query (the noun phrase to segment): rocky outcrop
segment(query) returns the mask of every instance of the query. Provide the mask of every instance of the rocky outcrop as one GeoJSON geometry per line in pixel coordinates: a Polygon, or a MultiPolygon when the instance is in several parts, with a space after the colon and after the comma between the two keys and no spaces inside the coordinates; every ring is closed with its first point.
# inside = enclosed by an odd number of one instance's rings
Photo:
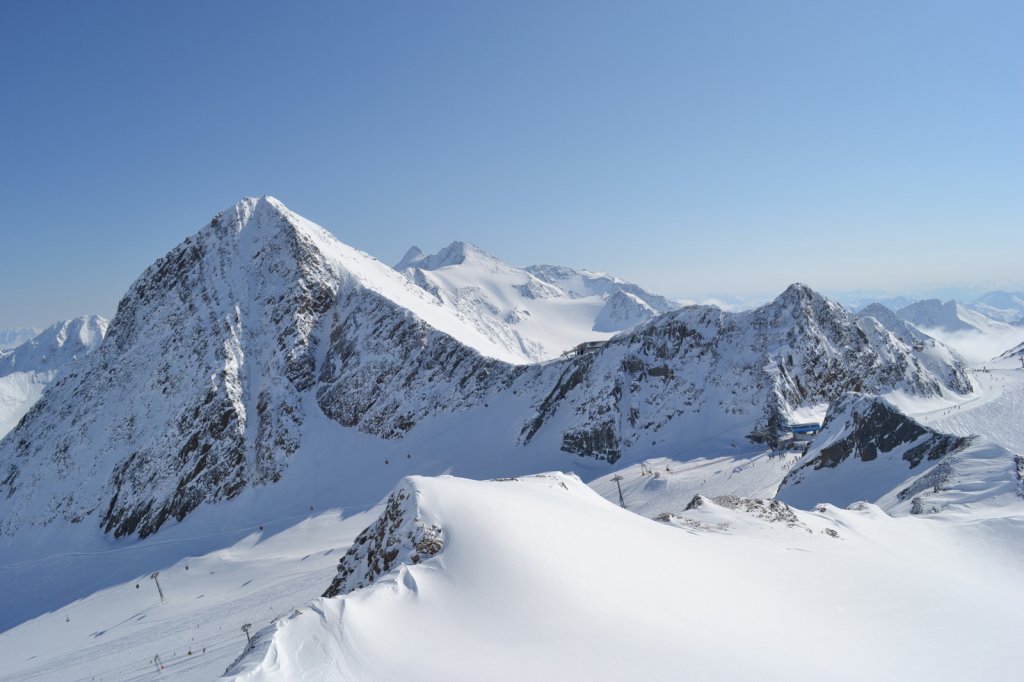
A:
{"type": "Polygon", "coordinates": [[[883,399],[849,393],[832,406],[819,439],[826,445],[815,445],[812,450],[814,454],[796,465],[789,476],[798,478],[800,469],[810,466],[815,469],[834,468],[850,458],[857,458],[864,463],[878,459],[879,455],[899,451],[901,459],[907,462],[909,470],[926,461],[936,460],[965,446],[970,439],[941,433],[929,429],[902,413],[883,399]],[[832,437],[839,430],[840,436],[832,437]]]}
{"type": "MultiPolygon", "coordinates": [[[[939,432],[924,426],[880,397],[850,393],[835,402],[830,408],[822,429],[805,455],[799,460],[780,485],[778,498],[796,506],[808,508],[818,502],[829,501],[843,506],[857,500],[876,501],[915,474],[914,470],[925,464],[940,462],[932,471],[940,479],[943,475],[942,461],[970,446],[972,439],[939,432]]],[[[925,483],[925,488],[935,483],[925,483]]]]}
{"type": "Polygon", "coordinates": [[[424,519],[417,503],[417,491],[411,481],[405,480],[390,494],[380,517],[360,534],[347,552],[339,561],[337,574],[322,596],[331,597],[347,594],[357,589],[368,586],[401,565],[414,565],[440,553],[444,549],[445,539],[444,531],[439,524],[424,519]]]}

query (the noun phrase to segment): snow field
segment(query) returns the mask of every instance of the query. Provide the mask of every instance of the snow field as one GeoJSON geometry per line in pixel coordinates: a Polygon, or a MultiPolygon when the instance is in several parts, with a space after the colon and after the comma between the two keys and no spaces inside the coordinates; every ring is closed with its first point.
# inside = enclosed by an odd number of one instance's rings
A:
{"type": "Polygon", "coordinates": [[[232,671],[235,680],[327,679],[652,679],[833,679],[842,680],[971,679],[1013,674],[1018,630],[1024,623],[1018,601],[1024,594],[1019,515],[985,520],[890,518],[876,507],[796,513],[803,527],[750,519],[745,512],[706,505],[687,514],[709,527],[727,526],[727,532],[676,528],[640,517],[605,501],[572,477],[547,475],[511,481],[472,481],[450,478],[412,479],[420,508],[441,521],[448,539],[443,552],[419,565],[403,566],[373,586],[331,600],[317,600],[300,614],[267,628],[263,640],[232,671]]]}

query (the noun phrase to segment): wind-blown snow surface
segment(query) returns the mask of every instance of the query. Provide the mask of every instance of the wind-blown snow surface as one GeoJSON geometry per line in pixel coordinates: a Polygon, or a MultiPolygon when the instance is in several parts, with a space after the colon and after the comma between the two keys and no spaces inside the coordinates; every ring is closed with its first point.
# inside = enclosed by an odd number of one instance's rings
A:
{"type": "Polygon", "coordinates": [[[412,478],[400,484],[406,495],[402,511],[441,527],[445,545],[437,555],[396,567],[370,587],[334,598],[318,599],[294,615],[262,628],[254,645],[228,672],[234,680],[682,679],[893,680],[922,679],[990,679],[1012,675],[1017,666],[1024,551],[1009,540],[1021,537],[1021,518],[981,518],[970,531],[946,519],[891,518],[869,504],[853,511],[826,507],[814,512],[751,513],[742,502],[722,506],[708,501],[685,513],[682,528],[657,523],[609,504],[573,477],[556,474],[506,481],[412,478]]]}
{"type": "Polygon", "coordinates": [[[10,431],[39,399],[46,387],[57,380],[79,360],[97,348],[104,337],[108,323],[104,318],[96,316],[86,316],[56,323],[9,351],[0,351],[0,438],[10,431]]]}

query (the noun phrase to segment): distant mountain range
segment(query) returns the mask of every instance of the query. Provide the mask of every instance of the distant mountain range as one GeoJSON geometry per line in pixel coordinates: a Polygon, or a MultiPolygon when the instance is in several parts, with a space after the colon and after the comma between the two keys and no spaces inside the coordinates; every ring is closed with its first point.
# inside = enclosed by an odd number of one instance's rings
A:
{"type": "Polygon", "coordinates": [[[10,431],[38,400],[47,386],[58,380],[87,355],[98,347],[105,333],[108,321],[98,315],[67,320],[55,324],[30,338],[11,350],[0,350],[0,438],[10,431]]]}
{"type": "Polygon", "coordinates": [[[427,255],[413,246],[394,268],[446,306],[454,309],[465,322],[505,347],[507,352],[522,362],[534,362],[553,359],[582,342],[608,339],[614,334],[647,321],[680,305],[609,275],[554,266],[534,266],[519,268],[507,264],[476,246],[463,242],[454,242],[435,254],[427,255]]]}
{"type": "Polygon", "coordinates": [[[14,328],[10,329],[0,330],[0,351],[12,349],[38,335],[43,330],[40,328],[14,328]]]}

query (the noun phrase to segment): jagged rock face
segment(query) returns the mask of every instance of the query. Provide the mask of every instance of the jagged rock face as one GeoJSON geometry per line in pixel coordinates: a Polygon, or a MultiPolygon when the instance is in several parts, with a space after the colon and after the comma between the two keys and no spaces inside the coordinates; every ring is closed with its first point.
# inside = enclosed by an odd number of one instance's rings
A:
{"type": "Polygon", "coordinates": [[[54,392],[0,446],[0,532],[10,534],[26,526],[97,519],[103,530],[116,536],[152,534],[170,519],[181,520],[199,505],[233,498],[245,488],[275,483],[302,442],[302,428],[311,406],[339,424],[384,438],[399,438],[425,415],[459,410],[476,402],[487,388],[506,386],[523,370],[494,360],[423,321],[428,318],[475,339],[426,294],[385,265],[347,246],[270,198],[242,200],[146,270],[122,299],[105,344],[54,392]]]}
{"type": "Polygon", "coordinates": [[[521,441],[528,444],[558,412],[562,414],[562,450],[616,461],[624,452],[648,440],[673,420],[711,413],[718,421],[747,429],[739,435],[774,445],[778,434],[795,408],[830,402],[849,390],[882,393],[899,388],[914,395],[936,396],[944,389],[961,394],[971,390],[962,368],[952,368],[943,379],[915,360],[919,352],[889,334],[868,338],[852,315],[804,286],[795,284],[768,306],[735,315],[710,306],[694,306],[667,314],[633,331],[617,336],[598,352],[545,370],[558,373],[547,382],[554,387],[536,404],[537,414],[523,426],[521,441]]]}
{"type": "Polygon", "coordinates": [[[423,519],[417,506],[415,489],[407,483],[398,487],[388,498],[381,516],[358,536],[348,551],[339,561],[337,574],[322,596],[331,597],[347,594],[357,589],[368,586],[400,565],[415,565],[441,552],[445,544],[444,530],[437,524],[423,519]]]}
{"type": "Polygon", "coordinates": [[[837,403],[830,418],[835,421],[838,415],[844,415],[846,420],[844,425],[845,437],[831,442],[820,449],[820,455],[812,459],[811,465],[816,469],[836,467],[848,458],[855,457],[865,462],[877,459],[880,453],[888,453],[902,446],[918,443],[903,453],[902,457],[912,470],[924,460],[936,460],[964,446],[968,439],[940,433],[928,429],[901,413],[881,399],[870,399],[865,403],[862,398],[850,396],[837,403]]]}
{"type": "MultiPolygon", "coordinates": [[[[876,500],[908,477],[922,463],[935,462],[962,450],[971,443],[971,439],[938,432],[924,426],[901,412],[882,398],[850,393],[833,403],[820,432],[808,452],[799,460],[780,485],[778,498],[797,505],[813,503],[807,495],[816,494],[815,502],[836,499],[827,489],[837,484],[832,477],[822,475],[830,470],[856,471],[864,482],[860,490],[851,485],[843,493],[853,499],[876,500]],[[874,470],[874,476],[865,473],[874,470]]],[[[935,468],[936,475],[941,476],[942,466],[935,468]]]]}
{"type": "Polygon", "coordinates": [[[181,519],[199,504],[233,497],[247,485],[276,481],[288,455],[298,448],[297,426],[301,424],[300,393],[314,384],[316,339],[310,332],[337,295],[338,279],[309,232],[294,228],[284,208],[266,199],[243,201],[148,268],[125,295],[109,328],[107,340],[80,373],[67,379],[61,391],[51,391],[13,434],[0,445],[0,460],[7,466],[2,483],[8,497],[44,477],[80,482],[68,496],[50,501],[23,496],[3,521],[5,530],[16,522],[39,523],[62,517],[73,522],[98,513],[104,530],[118,536],[135,533],[145,537],[171,518],[181,519]],[[102,463],[112,463],[112,470],[103,472],[102,463]]]}
{"type": "Polygon", "coordinates": [[[857,314],[858,325],[880,353],[893,372],[907,375],[929,373],[935,376],[942,385],[950,387],[960,394],[968,394],[973,391],[962,360],[952,349],[916,329],[879,304],[872,304],[857,314]],[[901,343],[886,343],[888,334],[901,343]],[[913,353],[905,352],[911,348],[913,353]]]}
{"type": "Polygon", "coordinates": [[[331,324],[328,347],[318,375],[316,401],[323,413],[342,425],[385,438],[399,438],[425,416],[458,411],[483,402],[483,396],[493,387],[508,387],[513,379],[526,369],[487,358],[430,327],[412,315],[398,309],[380,296],[352,293],[342,298],[338,306],[339,314],[331,324]]]}

